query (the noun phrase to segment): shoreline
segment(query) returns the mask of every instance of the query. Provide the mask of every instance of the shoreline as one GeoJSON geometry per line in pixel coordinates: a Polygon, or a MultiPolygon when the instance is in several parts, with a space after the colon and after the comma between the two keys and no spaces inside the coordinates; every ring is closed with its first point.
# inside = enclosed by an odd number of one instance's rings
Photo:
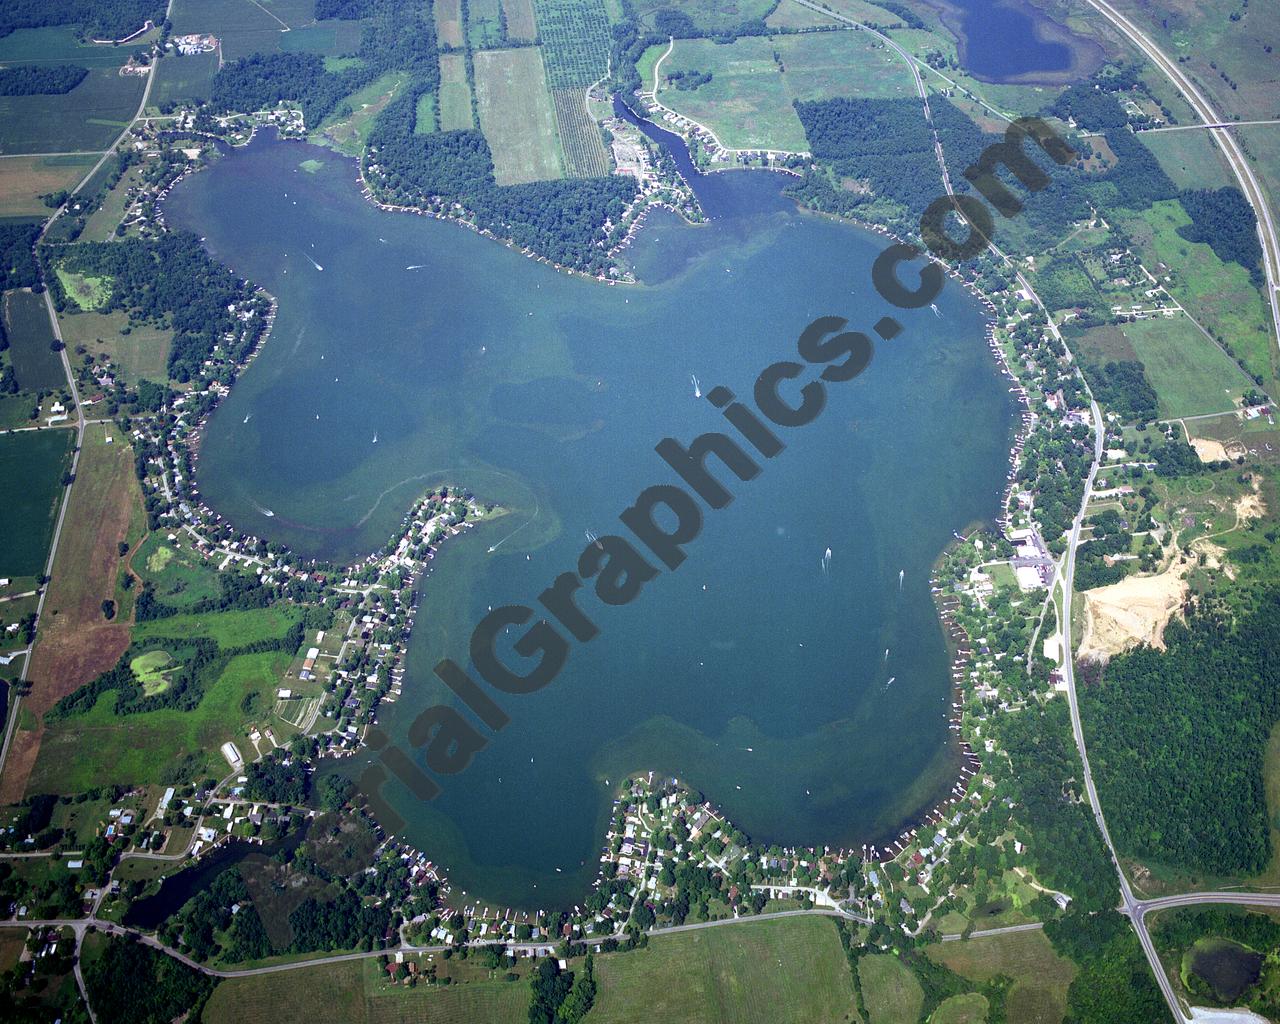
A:
{"type": "MultiPolygon", "coordinates": [[[[958,768],[950,789],[944,796],[905,816],[902,829],[894,839],[881,844],[863,844],[861,849],[841,848],[838,852],[825,848],[791,846],[784,848],[795,856],[829,857],[833,855],[841,862],[857,855],[862,861],[879,863],[896,858],[922,827],[941,821],[948,810],[967,797],[969,780],[981,771],[981,761],[962,737],[958,735],[945,743],[943,749],[954,749],[958,755],[958,768]]],[[[949,275],[982,303],[988,315],[985,335],[1002,375],[1011,380],[1019,390],[1024,409],[1023,425],[1017,432],[1017,441],[1011,452],[1011,479],[1018,463],[1016,458],[1026,425],[1026,393],[1016,381],[1000,348],[994,340],[996,305],[962,274],[946,264],[939,263],[949,275]]],[[[967,637],[949,617],[944,607],[935,601],[950,655],[952,678],[949,688],[953,699],[948,725],[951,731],[959,732],[955,697],[960,687],[959,675],[971,650],[967,637]]],[[[433,211],[387,203],[379,200],[364,180],[362,170],[357,180],[364,198],[379,208],[391,212],[410,212],[462,223],[481,234],[514,249],[515,244],[460,218],[433,211]]],[[[264,297],[269,304],[263,327],[251,352],[237,367],[230,386],[252,364],[270,336],[278,308],[277,299],[260,286],[253,285],[254,295],[264,297]]],[[[218,399],[194,428],[186,444],[195,465],[209,419],[230,391],[229,387],[218,393],[218,399]]],[[[899,242],[907,241],[886,227],[807,208],[795,201],[796,209],[841,221],[899,242]]],[[[221,515],[204,503],[193,480],[185,486],[205,521],[219,526],[230,525],[221,515]]],[[[561,266],[528,250],[519,250],[525,255],[570,274],[611,284],[622,282],[599,278],[573,268],[561,266]]],[[[337,571],[350,574],[375,562],[384,553],[382,548],[337,571]]],[[[643,225],[648,205],[668,205],[650,202],[635,218],[619,246],[629,243],[643,225]]],[[[358,747],[336,756],[347,756],[365,748],[364,734],[375,719],[383,697],[372,706],[370,717],[361,730],[358,747]]],[[[427,864],[448,890],[450,886],[443,869],[427,860],[424,852],[415,849],[414,853],[427,864]]],[[[408,629],[396,647],[402,663],[407,649],[408,629]]],[[[722,810],[710,801],[704,803],[722,821],[729,823],[722,810]]],[[[1006,523],[1009,490],[1006,488],[1004,504],[997,522],[1006,523]]],[[[410,517],[425,499],[421,495],[410,504],[406,517],[410,517]]],[[[416,612],[416,601],[403,624],[411,630],[416,612]]],[[[791,169],[762,167],[754,170],[777,170],[795,174],[791,169]]],[[[248,545],[260,539],[246,532],[248,545]]],[[[387,837],[399,847],[410,849],[409,845],[387,837]]],[[[237,145],[247,145],[256,134],[256,127],[248,140],[237,145]]],[[[287,550],[284,557],[301,562],[287,550]]],[[[595,889],[603,879],[601,874],[592,885],[595,889]]],[[[180,496],[172,499],[175,506],[182,500],[180,496]]],[[[177,181],[165,189],[165,196],[177,181]]],[[[319,563],[312,559],[309,564],[314,567],[319,563]]],[[[404,533],[392,541],[405,539],[404,533]]],[[[944,557],[949,545],[938,557],[944,557]]],[[[163,211],[158,217],[163,225],[163,211]]],[[[724,170],[749,168],[718,168],[724,170]]]]}

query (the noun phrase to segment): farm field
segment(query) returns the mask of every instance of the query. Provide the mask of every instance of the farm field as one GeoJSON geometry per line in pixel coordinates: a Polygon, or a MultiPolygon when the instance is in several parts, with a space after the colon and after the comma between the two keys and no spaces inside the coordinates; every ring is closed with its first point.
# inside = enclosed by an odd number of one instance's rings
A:
{"type": "Polygon", "coordinates": [[[923,1002],[923,993],[914,975],[896,956],[889,954],[876,954],[861,958],[858,963],[859,976],[870,1024],[897,1024],[901,1021],[917,1019],[923,1002]]]}
{"type": "Polygon", "coordinates": [[[538,35],[533,6],[533,0],[502,0],[502,9],[506,18],[508,39],[522,41],[534,41],[538,35]]]}
{"type": "Polygon", "coordinates": [[[983,1024],[987,1019],[988,1002],[985,997],[977,993],[967,993],[949,998],[939,1005],[930,1018],[930,1024],[983,1024]]]}
{"type": "Polygon", "coordinates": [[[766,24],[772,29],[805,29],[819,26],[830,27],[840,24],[835,18],[803,6],[790,0],[782,0],[766,20],[766,24]]]}
{"type": "Polygon", "coordinates": [[[541,40],[548,82],[552,89],[588,87],[606,73],[611,35],[607,16],[602,0],[534,0],[538,33],[541,40]]]}
{"type": "Polygon", "coordinates": [[[160,383],[167,379],[166,363],[173,331],[148,325],[132,325],[127,335],[119,333],[127,324],[127,314],[121,310],[106,314],[94,312],[63,313],[59,318],[59,325],[65,343],[73,352],[77,345],[84,345],[87,350],[95,355],[106,354],[125,380],[135,384],[141,377],[160,383]]]}
{"type": "Polygon", "coordinates": [[[88,425],[47,594],[44,612],[31,663],[32,692],[22,706],[32,714],[31,728],[21,727],[15,733],[0,790],[0,800],[11,802],[20,799],[40,746],[42,731],[40,716],[64,696],[113,666],[128,644],[128,625],[118,619],[109,622],[104,616],[101,601],[114,598],[121,560],[118,546],[129,534],[135,511],[141,504],[141,491],[134,472],[132,451],[115,424],[88,425]]]}
{"type": "Polygon", "coordinates": [[[465,58],[462,53],[441,54],[439,59],[441,84],[439,92],[440,126],[444,131],[474,128],[470,86],[467,80],[465,58]]]}
{"type": "Polygon", "coordinates": [[[95,67],[79,85],[64,95],[0,96],[0,151],[7,153],[49,153],[103,150],[115,140],[136,112],[145,87],[145,77],[120,75],[114,67],[95,67]]]}
{"type": "Polygon", "coordinates": [[[376,961],[332,964],[326,967],[229,980],[217,986],[202,1015],[203,1024],[389,1024],[476,1024],[523,1024],[528,1020],[529,989],[526,982],[477,981],[447,986],[420,985],[413,989],[393,989],[378,979],[376,961]]]}
{"type": "Polygon", "coordinates": [[[433,5],[433,13],[439,46],[461,48],[464,42],[461,0],[437,0],[433,5]]]}
{"type": "Polygon", "coordinates": [[[98,67],[118,68],[126,62],[131,51],[127,48],[81,42],[72,26],[51,26],[53,27],[19,29],[0,39],[0,65],[8,66],[27,63],[72,63],[91,68],[98,67]]]}
{"type": "Polygon", "coordinates": [[[696,27],[710,34],[738,27],[748,21],[765,18],[775,5],[771,0],[726,0],[714,4],[694,3],[689,0],[639,0],[634,5],[637,13],[646,27],[653,28],[653,16],[661,9],[675,10],[687,14],[693,21],[696,27]]]}
{"type": "Polygon", "coordinates": [[[352,109],[352,115],[342,119],[331,118],[325,121],[312,135],[312,140],[331,145],[344,154],[357,157],[363,152],[367,137],[377,116],[391,101],[408,79],[408,74],[401,72],[392,72],[382,76],[346,98],[343,102],[352,109]]]}
{"type": "Polygon", "coordinates": [[[1207,243],[1190,243],[1177,234],[1177,228],[1190,222],[1180,203],[1173,200],[1156,203],[1139,218],[1126,223],[1147,266],[1159,277],[1169,273],[1168,264],[1179,267],[1167,289],[1209,330],[1227,340],[1235,354],[1244,359],[1251,372],[1260,375],[1273,389],[1277,376],[1274,348],[1265,303],[1244,268],[1234,263],[1223,263],[1207,243]]]}
{"type": "Polygon", "coordinates": [[[945,943],[930,947],[928,955],[965,977],[978,982],[985,982],[1001,973],[1015,979],[1007,1000],[1007,1018],[1010,1024],[1038,1024],[1061,1021],[1065,1015],[1067,990],[1075,974],[1075,965],[1057,954],[1042,930],[1033,930],[945,943]]]}
{"type": "Polygon", "coordinates": [[[1146,320],[1124,325],[1123,332],[1132,345],[1158,397],[1162,417],[1171,418],[1228,411],[1239,406],[1239,398],[1254,385],[1233,361],[1206,337],[1184,315],[1173,319],[1146,320]]]}
{"type": "Polygon", "coordinates": [[[596,1024],[684,1024],[729,1020],[743,1024],[823,1024],[847,1021],[853,1005],[852,978],[833,923],[815,918],[790,918],[653,937],[646,949],[596,959],[597,1000],[590,1013],[596,1024]]]}
{"type": "Polygon", "coordinates": [[[71,429],[52,429],[38,432],[0,435],[0,539],[0,576],[9,577],[38,575],[43,573],[59,505],[63,496],[62,476],[69,467],[71,448],[76,435],[71,429]]]}
{"type": "Polygon", "coordinates": [[[18,156],[0,159],[0,218],[16,217],[47,216],[51,210],[40,200],[42,195],[74,188],[98,159],[95,155],[47,156],[18,156]]]}
{"type": "Polygon", "coordinates": [[[301,50],[336,56],[354,49],[359,41],[361,23],[340,21],[315,24],[313,0],[273,0],[264,4],[250,3],[245,0],[174,0],[170,15],[174,35],[194,33],[210,33],[220,38],[222,60],[233,61],[257,52],[301,50]]]}
{"type": "Polygon", "coordinates": [[[555,111],[555,119],[564,156],[565,171],[568,177],[589,177],[609,174],[609,156],[605,148],[597,123],[587,112],[582,89],[556,89],[551,93],[555,111]]]}
{"type": "Polygon", "coordinates": [[[507,50],[480,51],[474,55],[476,90],[481,126],[493,154],[495,179],[500,186],[562,177],[559,140],[556,133],[555,111],[548,93],[541,52],[536,46],[507,50]]]}
{"type": "Polygon", "coordinates": [[[271,694],[291,656],[282,652],[267,652],[233,657],[194,709],[165,709],[120,716],[114,712],[115,693],[106,693],[88,713],[50,722],[46,727],[30,785],[41,792],[75,792],[108,783],[136,785],[158,783],[224,772],[227,765],[218,748],[225,742],[233,740],[248,757],[254,750],[244,737],[245,706],[255,694],[258,707],[271,707],[271,694]]]}
{"type": "Polygon", "coordinates": [[[806,151],[804,131],[793,108],[793,101],[840,97],[904,98],[914,95],[911,75],[904,62],[863,32],[840,31],[768,38],[744,37],[727,46],[707,40],[679,40],[659,71],[665,80],[658,97],[666,106],[712,128],[725,145],[739,149],[762,148],[806,151]],[[670,75],[682,72],[712,74],[712,81],[690,90],[681,90],[666,83],[670,75]]]}
{"type": "Polygon", "coordinates": [[[1138,137],[1156,157],[1161,167],[1179,189],[1214,189],[1234,184],[1234,178],[1229,172],[1216,145],[1206,131],[1143,132],[1138,137]]]}
{"type": "Polygon", "coordinates": [[[158,64],[155,71],[155,79],[148,101],[149,106],[163,111],[180,102],[208,100],[211,90],[213,77],[218,69],[218,55],[216,51],[180,56],[175,51],[165,55],[158,64]]]}
{"type": "Polygon", "coordinates": [[[9,354],[19,386],[28,391],[51,390],[66,386],[66,378],[60,355],[50,347],[54,339],[44,297],[28,291],[12,291],[4,295],[4,318],[10,345],[9,354]]]}

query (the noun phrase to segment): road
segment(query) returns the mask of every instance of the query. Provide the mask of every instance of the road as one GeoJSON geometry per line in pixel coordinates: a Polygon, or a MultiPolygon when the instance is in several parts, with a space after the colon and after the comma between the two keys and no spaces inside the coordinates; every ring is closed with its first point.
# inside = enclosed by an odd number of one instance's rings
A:
{"type": "Polygon", "coordinates": [[[1280,248],[1273,215],[1266,196],[1241,148],[1229,128],[1210,126],[1226,124],[1187,74],[1130,20],[1104,0],[1085,0],[1117,28],[1179,89],[1220,146],[1257,218],[1267,282],[1267,299],[1271,310],[1275,337],[1280,345],[1280,296],[1276,293],[1280,285],[1280,248]]]}
{"type": "Polygon", "coordinates": [[[1137,134],[1212,129],[1224,129],[1257,125],[1267,125],[1280,124],[1280,119],[1266,119],[1264,120],[1232,121],[1205,124],[1201,123],[1186,125],[1176,125],[1153,128],[1140,129],[1137,134]]]}

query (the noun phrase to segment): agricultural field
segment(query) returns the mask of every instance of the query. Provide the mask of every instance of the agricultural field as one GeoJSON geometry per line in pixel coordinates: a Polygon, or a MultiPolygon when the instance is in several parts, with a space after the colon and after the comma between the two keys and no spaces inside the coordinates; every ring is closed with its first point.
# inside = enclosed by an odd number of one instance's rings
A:
{"type": "Polygon", "coordinates": [[[1229,411],[1239,406],[1240,399],[1254,384],[1236,364],[1184,315],[1175,318],[1140,321],[1123,326],[1123,332],[1145,368],[1146,374],[1158,396],[1162,416],[1169,419],[1229,411]]]}
{"type": "Polygon", "coordinates": [[[63,494],[62,477],[69,467],[71,450],[75,437],[74,431],[67,429],[53,429],[27,434],[0,434],[0,539],[0,576],[11,577],[43,574],[55,522],[63,494]]]}
{"type": "Polygon", "coordinates": [[[60,355],[51,348],[54,339],[44,296],[27,291],[12,291],[4,295],[4,318],[10,345],[9,354],[19,387],[27,391],[51,390],[66,386],[66,378],[60,355]]]}
{"type": "Polygon", "coordinates": [[[897,1024],[901,1021],[917,1019],[923,1002],[923,993],[913,973],[893,954],[876,954],[861,958],[858,963],[859,976],[870,1024],[897,1024]]]}
{"type": "Polygon", "coordinates": [[[599,126],[586,109],[583,91],[578,89],[559,89],[552,92],[557,127],[564,157],[566,175],[570,177],[590,177],[609,174],[609,157],[600,134],[599,126]]]}
{"type": "Polygon", "coordinates": [[[7,153],[53,153],[103,150],[119,136],[136,112],[145,87],[145,78],[137,75],[123,76],[113,67],[95,67],[79,85],[64,95],[0,96],[0,151],[7,153]]]}
{"type": "Polygon", "coordinates": [[[500,47],[505,45],[501,24],[499,0],[469,0],[467,9],[466,38],[467,44],[474,50],[500,47]]]}
{"type": "Polygon", "coordinates": [[[114,599],[122,560],[118,548],[135,528],[142,495],[135,475],[132,450],[115,424],[94,424],[87,427],[55,560],[30,671],[34,689],[22,707],[33,717],[15,733],[0,790],[0,800],[13,802],[21,798],[44,733],[39,717],[64,696],[114,665],[129,643],[127,622],[106,619],[101,602],[114,599]]]}
{"type": "Polygon", "coordinates": [[[414,133],[418,135],[430,134],[436,130],[438,116],[436,95],[431,92],[426,92],[419,96],[416,106],[414,133]]]}
{"type": "Polygon", "coordinates": [[[548,83],[553,90],[589,86],[606,74],[611,37],[607,15],[601,0],[534,0],[538,33],[541,39],[548,83]]]}
{"type": "Polygon", "coordinates": [[[738,149],[762,148],[806,151],[807,141],[793,106],[794,101],[841,97],[903,98],[914,95],[912,77],[904,61],[863,32],[841,31],[766,38],[745,36],[726,46],[707,40],[678,40],[671,54],[658,69],[664,80],[659,90],[660,101],[677,112],[709,126],[726,146],[738,149]],[[681,73],[711,74],[712,80],[694,89],[681,90],[668,82],[671,75],[681,73]]]}
{"type": "Polygon", "coordinates": [[[506,19],[508,39],[515,41],[534,41],[538,35],[532,0],[502,0],[502,9],[506,19]]]}
{"type": "Polygon", "coordinates": [[[458,54],[441,54],[439,59],[441,84],[439,92],[440,128],[444,131],[474,128],[471,99],[471,90],[467,79],[465,55],[458,54]]]}
{"type": "Polygon", "coordinates": [[[59,326],[69,351],[74,352],[80,345],[96,356],[104,355],[110,359],[117,373],[130,383],[136,384],[142,377],[160,383],[167,378],[167,358],[173,335],[172,330],[146,325],[129,325],[125,311],[114,311],[106,314],[94,312],[70,312],[59,315],[59,326]],[[121,333],[127,327],[128,333],[121,333]]]}
{"type": "Polygon", "coordinates": [[[48,156],[28,156],[0,158],[0,218],[48,216],[50,210],[39,197],[44,195],[74,188],[97,160],[95,155],[48,156]]]}
{"type": "Polygon", "coordinates": [[[559,140],[556,131],[555,111],[548,93],[541,51],[534,46],[515,49],[480,51],[474,55],[476,93],[481,125],[493,155],[495,179],[500,186],[562,177],[559,140]]]}
{"type": "Polygon", "coordinates": [[[211,33],[220,39],[222,61],[233,61],[257,52],[290,51],[314,52],[326,56],[340,56],[356,49],[359,43],[362,23],[358,21],[329,21],[317,23],[314,18],[314,0],[273,0],[260,4],[237,0],[174,0],[170,15],[174,35],[194,33],[211,33]]]}
{"type": "Polygon", "coordinates": [[[19,29],[0,39],[0,66],[10,66],[32,63],[71,63],[90,68],[118,68],[126,62],[132,52],[130,48],[96,44],[79,40],[75,28],[68,26],[54,26],[34,29],[19,29]]]}
{"type": "Polygon", "coordinates": [[[781,0],[777,7],[766,19],[766,24],[772,29],[805,29],[817,27],[831,27],[841,24],[837,19],[794,2],[794,0],[781,0]]]}
{"type": "Polygon", "coordinates": [[[461,0],[437,0],[433,5],[433,15],[437,33],[438,44],[442,47],[462,48],[464,40],[461,0]]]}
{"type": "Polygon", "coordinates": [[[1075,974],[1075,965],[1056,953],[1042,930],[987,936],[939,944],[929,948],[928,955],[957,973],[976,982],[985,982],[1002,973],[1015,980],[1006,1000],[1008,1024],[1057,1024],[1065,1016],[1067,991],[1075,974]]]}
{"type": "Polygon", "coordinates": [[[1206,131],[1189,130],[1185,131],[1161,131],[1140,133],[1139,138],[1156,157],[1161,167],[1179,189],[1217,189],[1234,183],[1234,177],[1227,168],[1217,146],[1206,131]]]}
{"type": "Polygon", "coordinates": [[[1189,219],[1178,200],[1157,202],[1140,217],[1124,224],[1132,235],[1145,265],[1162,280],[1172,295],[1208,330],[1224,339],[1234,355],[1244,360],[1250,372],[1262,377],[1269,390],[1274,390],[1277,373],[1274,349],[1266,306],[1260,293],[1253,285],[1246,270],[1236,263],[1223,263],[1207,243],[1190,243],[1177,234],[1177,228],[1189,224],[1189,219]]]}
{"type": "Polygon", "coordinates": [[[774,920],[653,937],[645,949],[596,959],[597,1001],[590,1012],[595,1024],[684,1024],[729,1020],[743,1024],[833,1024],[847,1020],[853,1006],[852,978],[834,925],[828,920],[800,918],[774,920]]]}
{"type": "Polygon", "coordinates": [[[210,96],[213,77],[219,68],[217,51],[180,56],[176,51],[168,54],[158,62],[155,72],[155,79],[149,98],[149,108],[165,111],[182,102],[207,101],[210,96]]]}
{"type": "Polygon", "coordinates": [[[111,782],[131,785],[161,783],[225,772],[226,764],[218,748],[230,740],[251,756],[254,748],[245,741],[246,707],[270,707],[272,694],[291,655],[279,652],[239,655],[231,659],[193,710],[170,708],[121,716],[114,713],[115,693],[106,693],[88,713],[50,722],[46,727],[30,782],[31,789],[43,792],[75,792],[111,782]]]}

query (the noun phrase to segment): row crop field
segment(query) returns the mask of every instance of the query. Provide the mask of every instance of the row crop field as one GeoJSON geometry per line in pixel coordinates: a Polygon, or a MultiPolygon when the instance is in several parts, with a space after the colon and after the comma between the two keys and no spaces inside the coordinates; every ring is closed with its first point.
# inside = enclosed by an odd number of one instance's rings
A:
{"type": "Polygon", "coordinates": [[[363,23],[356,20],[333,20],[316,23],[314,0],[272,0],[262,4],[243,0],[173,0],[170,16],[174,35],[204,33],[215,35],[221,41],[221,56],[224,61],[233,61],[259,52],[292,51],[314,52],[326,56],[336,56],[353,52],[359,45],[363,23]]]}
{"type": "Polygon", "coordinates": [[[66,428],[28,433],[0,435],[0,575],[8,577],[43,574],[57,512],[63,491],[62,478],[68,467],[75,432],[66,428]]]}
{"type": "Polygon", "coordinates": [[[60,355],[51,348],[54,338],[44,297],[28,291],[13,291],[5,294],[4,317],[10,345],[9,353],[19,387],[28,391],[50,390],[65,386],[66,379],[60,355]]]}
{"type": "Polygon", "coordinates": [[[73,90],[61,95],[0,96],[0,153],[39,153],[72,152],[106,149],[125,128],[138,108],[145,86],[146,77],[121,75],[115,67],[95,67],[73,90]]]}
{"type": "Polygon", "coordinates": [[[609,171],[609,159],[597,124],[587,112],[584,93],[579,89],[557,89],[552,92],[555,114],[565,159],[566,174],[570,177],[590,177],[607,175],[609,171]]]}
{"type": "Polygon", "coordinates": [[[46,216],[50,211],[40,197],[47,194],[74,188],[96,161],[97,157],[91,154],[81,155],[51,156],[28,155],[8,157],[0,160],[0,218],[46,216]]]}

